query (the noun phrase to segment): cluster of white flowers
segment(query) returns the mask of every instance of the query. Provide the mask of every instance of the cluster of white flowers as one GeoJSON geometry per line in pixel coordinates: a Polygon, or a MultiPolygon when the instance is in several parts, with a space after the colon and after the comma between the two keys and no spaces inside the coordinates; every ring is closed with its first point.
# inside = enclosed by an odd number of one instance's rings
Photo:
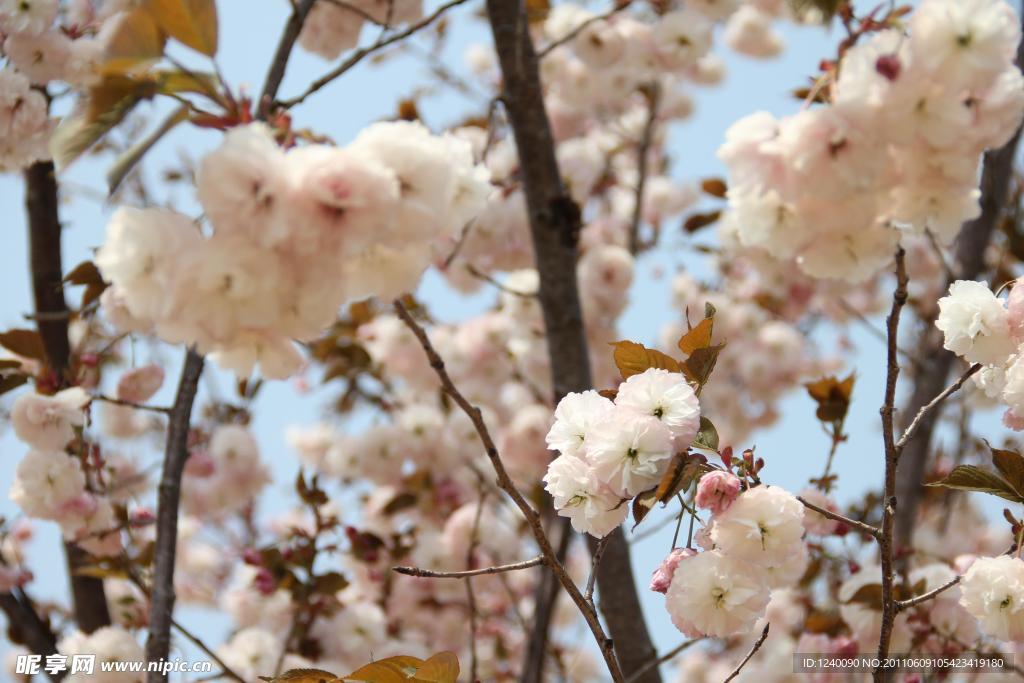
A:
{"type": "Polygon", "coordinates": [[[999,557],[979,558],[974,561],[963,576],[960,586],[960,604],[978,620],[980,628],[985,634],[1004,641],[1024,642],[1024,560],[1004,555],[999,557]]]}
{"type": "Polygon", "coordinates": [[[631,377],[621,384],[613,402],[594,391],[567,394],[555,409],[555,422],[546,436],[548,447],[562,454],[552,461],[544,478],[546,489],[552,496],[559,514],[570,518],[573,528],[602,538],[625,520],[629,508],[621,502],[656,485],[663,475],[674,453],[685,451],[696,437],[700,422],[700,406],[693,389],[681,374],[653,368],[631,377]]]}
{"type": "Polygon", "coordinates": [[[972,379],[987,397],[999,400],[1008,407],[1004,415],[1004,425],[1018,431],[1024,429],[1024,356],[1021,352],[1021,346],[1024,342],[1024,285],[1021,280],[1016,280],[1006,301],[999,299],[986,283],[971,281],[957,281],[950,286],[948,295],[938,300],[939,312],[935,325],[944,335],[944,346],[971,364],[980,364],[984,367],[972,379]]]}
{"type": "Polygon", "coordinates": [[[808,564],[808,553],[804,541],[804,506],[791,494],[775,486],[758,486],[735,496],[739,481],[733,474],[722,472],[723,478],[735,480],[736,486],[715,480],[710,487],[703,480],[715,476],[715,472],[702,478],[699,504],[715,511],[711,520],[698,536],[705,548],[704,552],[674,552],[659,571],[663,575],[653,589],[662,590],[667,578],[666,607],[675,625],[686,635],[724,637],[750,630],[756,621],[764,615],[773,589],[785,589],[795,584],[803,574],[808,564]],[[705,491],[711,487],[723,495],[709,496],[705,491]]]}
{"type": "Polygon", "coordinates": [[[328,60],[336,59],[341,53],[356,46],[363,28],[368,21],[381,26],[395,26],[416,22],[423,17],[423,0],[352,0],[344,3],[324,2],[315,3],[303,25],[298,41],[301,47],[328,60]]]}
{"type": "Polygon", "coordinates": [[[239,509],[250,503],[270,481],[270,472],[260,458],[258,445],[252,433],[245,427],[230,424],[220,426],[214,431],[206,448],[192,450],[186,463],[185,472],[182,483],[182,504],[187,513],[206,518],[220,516],[239,509]]]}
{"type": "Polygon", "coordinates": [[[67,676],[63,679],[71,683],[84,683],[88,681],[100,683],[141,683],[143,676],[136,672],[103,671],[103,664],[121,662],[145,662],[146,656],[141,645],[129,631],[119,627],[107,626],[88,634],[80,631],[76,631],[62,638],[57,645],[59,653],[66,656],[83,655],[95,655],[96,661],[93,672],[89,673],[78,672],[67,676]]]}
{"type": "Polygon", "coordinates": [[[89,487],[86,474],[79,459],[66,453],[64,449],[86,423],[85,409],[91,399],[83,389],[75,386],[51,397],[29,392],[18,397],[11,410],[11,420],[17,437],[31,449],[18,464],[9,497],[29,517],[56,521],[60,525],[65,537],[97,555],[117,553],[120,549],[119,533],[102,533],[115,529],[118,525],[111,500],[107,497],[93,492],[89,487]]]}
{"type": "Polygon", "coordinates": [[[197,177],[198,196],[212,229],[207,235],[187,216],[162,209],[119,208],[109,223],[106,241],[95,260],[110,287],[101,301],[114,324],[129,331],[153,331],[164,341],[193,344],[239,376],[249,376],[257,362],[264,377],[283,378],[295,373],[304,361],[291,340],[310,341],[332,322],[341,304],[372,296],[390,298],[414,289],[425,269],[483,207],[490,192],[486,170],[474,164],[471,145],[453,136],[435,136],[419,123],[393,122],[370,125],[346,148],[316,144],[283,151],[266,125],[252,124],[229,131],[221,146],[202,160],[197,177]]]}
{"type": "Polygon", "coordinates": [[[811,276],[857,282],[867,280],[890,261],[901,231],[930,232],[941,244],[951,243],[963,222],[979,214],[977,166],[981,152],[1001,146],[1014,134],[1024,112],[1024,80],[1014,62],[1021,31],[1014,11],[1004,0],[923,0],[909,22],[908,35],[894,29],[881,32],[846,52],[829,94],[829,104],[802,109],[798,114],[779,120],[767,112],[758,112],[734,124],[719,154],[730,170],[729,209],[722,230],[745,246],[762,248],[779,260],[795,259],[800,269],[811,276]]]}

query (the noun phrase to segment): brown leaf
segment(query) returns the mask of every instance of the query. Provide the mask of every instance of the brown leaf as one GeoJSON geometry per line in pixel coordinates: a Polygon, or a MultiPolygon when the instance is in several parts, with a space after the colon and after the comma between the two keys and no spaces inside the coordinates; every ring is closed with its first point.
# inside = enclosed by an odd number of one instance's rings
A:
{"type": "Polygon", "coordinates": [[[325,670],[315,669],[292,669],[281,674],[275,677],[269,677],[259,676],[258,678],[269,683],[332,683],[338,681],[342,681],[334,674],[325,670]]]}
{"type": "Polygon", "coordinates": [[[706,193],[717,198],[725,198],[728,190],[726,182],[720,178],[709,178],[702,181],[701,186],[702,190],[706,193]]]}
{"type": "Polygon", "coordinates": [[[606,389],[598,391],[598,394],[610,400],[614,401],[618,393],[617,389],[606,389]]]}
{"type": "Polygon", "coordinates": [[[881,584],[866,584],[860,588],[848,599],[843,602],[846,604],[859,604],[874,610],[881,611],[882,607],[882,588],[881,584]]]}
{"type": "Polygon", "coordinates": [[[720,219],[722,211],[714,211],[712,212],[691,214],[686,220],[683,225],[684,231],[691,234],[696,232],[703,228],[714,224],[720,219]]]}
{"type": "Polygon", "coordinates": [[[104,281],[96,265],[91,261],[84,261],[71,270],[63,279],[64,282],[77,285],[103,284],[104,281]]]}
{"type": "Polygon", "coordinates": [[[682,365],[682,370],[688,379],[699,387],[705,386],[713,371],[720,353],[726,346],[722,344],[696,349],[682,365]]]}
{"type": "Polygon", "coordinates": [[[633,529],[640,524],[654,506],[658,501],[655,487],[639,494],[633,499],[631,508],[634,521],[633,529]]]}
{"type": "Polygon", "coordinates": [[[30,378],[26,375],[18,373],[0,375],[0,396],[19,387],[27,383],[30,378]]]}
{"type": "Polygon", "coordinates": [[[1024,496],[1024,458],[1018,453],[1014,451],[997,449],[990,446],[993,462],[996,468],[1003,478],[1018,495],[1024,496]]]}
{"type": "Polygon", "coordinates": [[[680,372],[680,363],[666,354],[631,341],[619,341],[610,343],[614,348],[613,357],[616,365],[624,379],[652,368],[664,369],[673,372],[680,372]]]}
{"type": "Polygon", "coordinates": [[[218,20],[215,0],[145,0],[145,7],[162,30],[171,37],[199,52],[210,57],[216,55],[218,43],[218,20]]]}
{"type": "Polygon", "coordinates": [[[362,667],[350,674],[343,677],[343,680],[360,681],[368,683],[409,683],[410,679],[424,662],[417,658],[409,656],[396,656],[374,662],[362,667]]]}
{"type": "Polygon", "coordinates": [[[956,466],[943,480],[926,484],[928,486],[987,493],[1015,502],[1024,502],[1024,497],[1017,493],[1011,485],[997,474],[971,465],[956,466]]]}
{"type": "Polygon", "coordinates": [[[655,491],[656,500],[666,504],[678,493],[689,489],[691,485],[699,476],[706,467],[707,461],[703,456],[689,453],[678,453],[674,457],[658,485],[655,491]]]}
{"type": "Polygon", "coordinates": [[[40,334],[35,330],[19,328],[0,333],[0,346],[22,357],[45,362],[46,358],[45,351],[40,334]]]}
{"type": "Polygon", "coordinates": [[[142,73],[162,58],[166,41],[166,37],[152,14],[144,8],[136,8],[122,13],[111,20],[114,24],[105,51],[105,60],[100,69],[102,74],[119,76],[142,73]]]}
{"type": "Polygon", "coordinates": [[[415,680],[427,683],[456,683],[460,672],[460,667],[458,659],[454,653],[449,651],[443,651],[428,658],[416,671],[415,680]]]}
{"type": "Polygon", "coordinates": [[[815,415],[823,422],[835,422],[844,419],[847,414],[855,381],[855,374],[852,373],[843,380],[839,380],[832,375],[804,385],[813,400],[819,404],[815,415]]]}
{"type": "Polygon", "coordinates": [[[526,10],[529,23],[532,24],[543,22],[547,17],[551,9],[551,5],[550,0],[526,0],[526,10]]]}
{"type": "Polygon", "coordinates": [[[678,348],[685,354],[689,355],[698,349],[710,346],[713,331],[714,317],[706,317],[695,326],[682,335],[677,344],[678,348]]]}

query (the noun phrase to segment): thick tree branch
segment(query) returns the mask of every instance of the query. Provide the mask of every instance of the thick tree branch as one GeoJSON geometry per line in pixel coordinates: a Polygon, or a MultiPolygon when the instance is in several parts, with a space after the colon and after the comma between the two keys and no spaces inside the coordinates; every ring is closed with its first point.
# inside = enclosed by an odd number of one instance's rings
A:
{"type": "MultiPolygon", "coordinates": [[[[179,385],[169,421],[162,475],[158,490],[157,523],[150,614],[150,631],[146,646],[147,662],[167,659],[170,649],[170,636],[175,598],[174,582],[181,481],[188,454],[188,441],[192,408],[204,362],[203,357],[190,348],[186,355],[179,385]]],[[[167,680],[167,673],[149,671],[147,683],[162,683],[167,680]]]]}
{"type": "MultiPolygon", "coordinates": [[[[988,152],[984,157],[981,184],[981,215],[964,225],[956,244],[956,261],[949,284],[958,279],[974,280],[983,272],[985,250],[990,243],[1005,204],[1014,169],[1014,161],[1021,133],[1019,128],[1012,139],[1000,149],[988,152]]],[[[900,544],[909,546],[923,490],[922,485],[928,461],[934,429],[942,410],[929,411],[919,422],[915,438],[908,440],[900,459],[897,489],[900,506],[896,523],[896,538],[900,544]]],[[[915,415],[944,389],[956,357],[943,348],[943,335],[929,321],[925,321],[926,327],[918,344],[922,366],[915,375],[914,389],[903,410],[902,415],[915,415]]],[[[1018,48],[1017,67],[1024,67],[1024,41],[1018,48]]]]}
{"type": "MultiPolygon", "coordinates": [[[[899,246],[895,258],[896,283],[891,311],[887,319],[887,371],[883,405],[880,410],[884,448],[885,466],[881,534],[878,538],[882,577],[882,617],[878,650],[878,659],[884,661],[888,655],[896,611],[894,592],[894,517],[897,503],[896,490],[896,472],[898,455],[895,438],[894,417],[895,396],[900,372],[898,345],[898,336],[900,316],[907,299],[908,276],[905,265],[905,251],[899,246]]],[[[872,672],[876,683],[884,680],[883,666],[879,666],[872,672]]]]}
{"type": "Polygon", "coordinates": [[[316,0],[301,0],[294,4],[293,12],[288,21],[283,32],[268,70],[264,87],[257,105],[265,116],[272,108],[281,84],[284,78],[294,45],[299,36],[306,19],[316,0]]]}
{"type": "Polygon", "coordinates": [[[528,560],[516,563],[459,571],[434,571],[416,567],[400,566],[392,567],[392,571],[403,575],[426,578],[451,579],[460,579],[474,576],[495,574],[526,569],[544,564],[545,560],[542,555],[528,560]]]}
{"type": "Polygon", "coordinates": [[[413,319],[403,304],[396,300],[393,304],[397,314],[415,335],[425,352],[432,367],[440,380],[443,390],[471,420],[497,476],[497,486],[510,497],[525,519],[539,547],[547,565],[579,609],[599,646],[613,681],[622,683],[623,677],[612,648],[612,642],[606,635],[595,610],[587,601],[564,567],[544,530],[541,516],[526,500],[513,482],[506,469],[479,409],[471,404],[455,386],[447,372],[444,362],[435,350],[423,328],[413,319]]]}
{"type": "MultiPolygon", "coordinates": [[[[523,0],[487,0],[487,12],[503,77],[503,99],[515,139],[540,284],[539,297],[543,313],[552,372],[555,401],[567,393],[586,390],[592,387],[587,346],[575,274],[581,213],[563,185],[555,156],[555,147],[539,77],[537,56],[530,35],[523,0]]],[[[656,656],[642,613],[624,535],[620,527],[610,534],[597,577],[600,604],[624,672],[629,676],[656,656]]],[[[551,577],[544,573],[537,595],[533,634],[525,655],[522,680],[528,683],[538,683],[542,678],[550,621],[558,593],[551,577]]],[[[656,668],[643,676],[639,683],[660,683],[660,675],[656,668]]],[[[563,520],[558,526],[568,546],[568,526],[563,520]]],[[[592,552],[597,539],[591,539],[592,552]]]]}
{"type": "MultiPolygon", "coordinates": [[[[57,653],[56,638],[50,626],[40,616],[23,590],[16,588],[9,593],[0,593],[0,607],[6,615],[10,628],[17,632],[27,648],[33,653],[44,657],[57,653]]],[[[47,674],[51,681],[61,681],[65,676],[67,671],[59,671],[53,674],[47,674]]]]}
{"type": "MultiPolygon", "coordinates": [[[[47,365],[58,387],[68,386],[73,379],[70,375],[71,355],[68,333],[69,311],[64,297],[62,255],[62,228],[59,217],[59,197],[53,162],[38,162],[27,169],[24,174],[29,234],[30,264],[37,325],[46,355],[47,365]]],[[[78,575],[77,569],[85,563],[85,553],[72,543],[65,543],[75,621],[82,631],[90,633],[111,623],[102,579],[78,575]]]]}

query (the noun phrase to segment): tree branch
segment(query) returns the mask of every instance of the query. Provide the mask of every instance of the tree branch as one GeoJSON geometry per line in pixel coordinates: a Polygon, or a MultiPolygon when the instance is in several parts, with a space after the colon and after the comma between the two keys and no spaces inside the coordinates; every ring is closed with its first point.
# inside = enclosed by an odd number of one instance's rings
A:
{"type": "Polygon", "coordinates": [[[442,385],[442,389],[471,420],[497,476],[497,486],[509,496],[525,518],[545,561],[582,614],[599,647],[613,681],[623,683],[623,677],[612,648],[612,642],[606,635],[594,609],[586,600],[559,559],[544,530],[541,517],[530,505],[516,487],[506,469],[479,409],[471,404],[456,388],[447,372],[444,362],[437,353],[423,329],[411,316],[403,304],[396,299],[394,306],[396,313],[417,337],[442,385]]]}
{"type": "Polygon", "coordinates": [[[628,240],[628,247],[631,254],[636,255],[641,248],[640,231],[643,214],[643,203],[648,173],[648,155],[653,140],[657,119],[660,96],[660,87],[656,81],[652,81],[643,90],[648,102],[648,114],[637,150],[637,161],[638,177],[628,240]]]}
{"type": "MultiPolygon", "coordinates": [[[[29,167],[24,174],[29,234],[30,263],[37,325],[46,355],[48,368],[52,373],[58,387],[68,387],[73,379],[70,375],[71,353],[68,332],[69,311],[64,297],[62,255],[62,228],[59,217],[59,197],[53,162],[38,162],[29,167]]],[[[67,561],[75,621],[83,632],[90,633],[111,623],[102,579],[79,575],[77,569],[86,563],[85,553],[72,543],[66,541],[64,545],[67,561]]]]}
{"type": "Polygon", "coordinates": [[[743,668],[752,658],[760,648],[768,637],[769,633],[770,624],[766,624],[760,636],[746,656],[736,669],[725,679],[724,683],[728,683],[734,679],[739,675],[743,668]]]}
{"type": "Polygon", "coordinates": [[[968,379],[982,369],[982,364],[974,364],[965,371],[956,381],[941,392],[927,404],[922,407],[904,432],[895,446],[898,454],[902,452],[906,444],[914,435],[929,412],[933,410],[947,398],[961,388],[968,379]]]}
{"type": "MultiPolygon", "coordinates": [[[[6,615],[9,627],[20,635],[21,639],[32,653],[45,657],[57,653],[56,638],[48,623],[41,618],[28,597],[21,588],[16,588],[9,592],[0,594],[0,607],[6,615]]],[[[67,671],[59,671],[52,674],[47,674],[51,681],[61,681],[65,676],[67,671]]]]}
{"type": "Polygon", "coordinates": [[[807,508],[830,519],[843,523],[859,531],[876,539],[879,539],[881,535],[881,530],[874,526],[868,524],[839,514],[811,503],[802,497],[796,497],[807,508]]]}
{"type": "Polygon", "coordinates": [[[301,0],[293,5],[293,11],[285,27],[267,73],[264,87],[257,105],[264,116],[271,110],[286,72],[288,62],[292,52],[306,19],[316,0],[301,0]]]}
{"type": "Polygon", "coordinates": [[[951,588],[959,584],[963,577],[957,575],[954,579],[933,590],[912,598],[896,602],[896,612],[898,613],[928,601],[936,597],[951,588]]]}
{"type": "MultiPolygon", "coordinates": [[[[896,446],[894,428],[894,403],[900,369],[899,361],[898,336],[900,316],[908,296],[907,291],[908,277],[905,264],[905,251],[899,246],[895,256],[896,283],[891,311],[887,319],[887,370],[884,400],[880,410],[884,445],[885,465],[881,534],[878,538],[882,576],[882,617],[878,649],[878,659],[884,662],[888,654],[896,612],[894,593],[894,517],[897,503],[896,484],[896,470],[899,453],[896,446]]],[[[883,666],[879,665],[873,672],[873,678],[878,683],[884,680],[883,666]]]]}
{"type": "Polygon", "coordinates": [[[542,555],[528,560],[516,563],[469,570],[447,572],[430,570],[408,566],[392,566],[392,571],[403,575],[426,578],[451,579],[460,579],[474,576],[495,574],[531,568],[544,564],[545,559],[542,555]]]}
{"type": "MultiPolygon", "coordinates": [[[[150,631],[146,646],[147,662],[167,659],[170,648],[170,636],[175,598],[174,581],[181,482],[188,451],[191,411],[205,360],[194,349],[189,349],[186,355],[179,385],[169,421],[162,475],[158,491],[157,521],[150,615],[150,631]]],[[[162,683],[167,680],[167,672],[149,671],[147,679],[148,683],[162,683]]]]}
{"type": "MultiPolygon", "coordinates": [[[[592,388],[588,351],[575,273],[581,212],[564,187],[555,156],[555,148],[538,72],[538,60],[529,31],[523,0],[486,0],[487,12],[503,78],[502,100],[514,134],[540,286],[539,297],[545,323],[555,402],[568,393],[592,388]]],[[[624,672],[631,675],[656,656],[641,610],[627,544],[621,527],[609,534],[603,561],[599,567],[597,582],[600,605],[624,672]]],[[[541,682],[550,623],[557,598],[557,586],[550,576],[544,573],[535,598],[536,610],[532,637],[525,653],[521,680],[525,683],[541,682]]],[[[566,520],[560,520],[556,526],[564,540],[559,549],[567,548],[570,531],[566,520]]],[[[660,675],[656,669],[645,674],[639,683],[661,683],[660,675]]],[[[590,539],[592,553],[597,539],[590,539]]]]}
{"type": "Polygon", "coordinates": [[[692,646],[704,640],[703,636],[683,642],[665,654],[649,662],[643,667],[635,672],[625,683],[635,683],[642,676],[650,670],[655,669],[668,662],[692,646]]]}

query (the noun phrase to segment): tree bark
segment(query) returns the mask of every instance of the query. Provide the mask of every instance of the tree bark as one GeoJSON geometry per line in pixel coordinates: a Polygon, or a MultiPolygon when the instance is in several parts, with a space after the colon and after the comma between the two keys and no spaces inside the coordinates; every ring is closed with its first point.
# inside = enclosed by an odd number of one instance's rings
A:
{"type": "MultiPolygon", "coordinates": [[[[975,280],[985,269],[984,254],[990,243],[1005,205],[1009,186],[1014,173],[1014,162],[1021,134],[1019,127],[1012,139],[999,149],[988,152],[984,157],[981,184],[981,214],[965,224],[956,243],[956,258],[949,284],[956,280],[975,280]]],[[[908,442],[901,456],[898,470],[897,495],[899,502],[895,528],[897,543],[909,548],[923,490],[923,482],[935,427],[942,410],[937,407],[924,417],[915,437],[908,442]]],[[[943,348],[944,335],[926,320],[919,342],[921,364],[915,374],[913,390],[902,411],[903,420],[908,421],[946,387],[956,356],[943,348]]],[[[1017,66],[1024,69],[1024,41],[1018,46],[1017,66]]]]}
{"type": "MultiPolygon", "coordinates": [[[[21,641],[32,653],[45,657],[57,653],[56,638],[49,624],[42,619],[36,611],[27,595],[20,588],[16,588],[9,593],[0,593],[0,607],[8,618],[10,628],[17,632],[21,641]]],[[[65,676],[67,671],[59,671],[53,674],[47,674],[51,681],[61,681],[65,676]]]]}
{"type": "MultiPolygon", "coordinates": [[[[46,355],[48,369],[52,372],[58,388],[68,386],[73,379],[70,375],[70,345],[68,335],[69,313],[63,293],[62,230],[59,218],[59,198],[53,162],[38,162],[29,167],[24,174],[29,234],[30,266],[35,304],[38,328],[46,355]]],[[[65,543],[65,547],[76,623],[83,632],[90,633],[111,623],[102,579],[77,575],[77,570],[84,562],[84,553],[75,544],[65,543]]]]}
{"type": "MultiPolygon", "coordinates": [[[[543,313],[550,359],[555,401],[570,392],[583,391],[592,388],[587,345],[575,273],[580,222],[580,210],[565,190],[557,165],[554,142],[544,104],[536,57],[522,0],[487,0],[487,10],[504,81],[504,102],[515,137],[538,274],[540,281],[539,298],[543,313]]],[[[611,535],[598,570],[597,579],[600,605],[624,675],[628,678],[656,656],[639,603],[627,544],[620,528],[611,535]]],[[[549,572],[544,573],[537,595],[538,601],[533,632],[520,680],[532,683],[542,679],[551,614],[557,593],[549,572]]],[[[638,678],[638,683],[660,683],[660,674],[655,667],[638,678]]],[[[568,533],[563,521],[560,526],[568,533]]]]}

